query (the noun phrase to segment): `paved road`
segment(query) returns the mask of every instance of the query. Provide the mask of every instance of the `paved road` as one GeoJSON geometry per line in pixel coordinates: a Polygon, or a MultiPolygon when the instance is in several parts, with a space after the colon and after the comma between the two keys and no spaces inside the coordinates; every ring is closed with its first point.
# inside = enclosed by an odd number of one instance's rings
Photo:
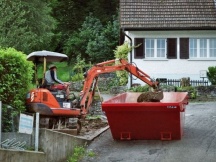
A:
{"type": "Polygon", "coordinates": [[[91,150],[98,155],[94,157],[87,157],[82,160],[82,162],[216,162],[216,102],[209,102],[207,103],[191,103],[187,106],[186,111],[184,133],[182,140],[169,141],[151,140],[143,140],[121,141],[117,141],[113,140],[111,133],[109,129],[96,139],[89,145],[88,150],[91,150]]]}

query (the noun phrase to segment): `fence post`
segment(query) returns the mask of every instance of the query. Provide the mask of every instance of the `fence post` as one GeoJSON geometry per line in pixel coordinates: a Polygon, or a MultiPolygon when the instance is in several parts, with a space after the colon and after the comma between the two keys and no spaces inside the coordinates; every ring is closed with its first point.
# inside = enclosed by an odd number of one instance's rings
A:
{"type": "Polygon", "coordinates": [[[39,141],[39,114],[37,111],[36,116],[36,122],[35,135],[35,151],[38,151],[39,141]]]}

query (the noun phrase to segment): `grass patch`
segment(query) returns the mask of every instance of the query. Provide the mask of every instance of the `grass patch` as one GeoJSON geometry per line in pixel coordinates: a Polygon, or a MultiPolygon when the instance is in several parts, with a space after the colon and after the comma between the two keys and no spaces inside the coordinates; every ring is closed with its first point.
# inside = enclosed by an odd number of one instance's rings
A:
{"type": "Polygon", "coordinates": [[[67,162],[78,162],[84,157],[86,156],[93,157],[97,155],[92,151],[87,151],[85,147],[86,146],[76,146],[74,150],[73,156],[72,154],[68,159],[67,162]]]}

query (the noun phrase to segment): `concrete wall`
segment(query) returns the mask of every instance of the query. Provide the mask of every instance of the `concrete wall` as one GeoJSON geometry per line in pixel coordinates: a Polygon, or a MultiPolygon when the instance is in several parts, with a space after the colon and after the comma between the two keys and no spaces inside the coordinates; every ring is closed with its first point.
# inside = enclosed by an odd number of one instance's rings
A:
{"type": "MultiPolygon", "coordinates": [[[[60,162],[64,161],[66,162],[67,158],[72,155],[74,150],[75,146],[84,146],[85,144],[89,144],[90,141],[83,138],[79,138],[75,136],[59,132],[46,129],[40,129],[39,146],[39,150],[40,150],[44,152],[24,151],[19,151],[7,149],[0,149],[0,162],[28,162],[32,161],[37,162],[60,162]]],[[[2,140],[3,141],[7,139],[11,139],[16,138],[16,141],[21,141],[19,142],[26,141],[27,143],[27,147],[35,148],[34,147],[34,136],[24,134],[16,133],[3,133],[2,140]]]]}
{"type": "Polygon", "coordinates": [[[6,150],[8,149],[0,149],[0,162],[46,162],[46,157],[44,153],[42,152],[26,151],[6,150]]]}
{"type": "Polygon", "coordinates": [[[67,134],[54,131],[45,129],[44,129],[39,132],[41,132],[40,141],[40,147],[42,148],[46,155],[46,162],[62,162],[67,160],[67,158],[73,154],[73,149],[74,151],[75,146],[84,146],[86,142],[88,145],[88,141],[84,139],[76,137],[72,135],[67,134]]]}
{"type": "Polygon", "coordinates": [[[33,148],[34,146],[34,142],[35,138],[34,140],[34,135],[25,134],[21,133],[13,132],[10,132],[6,133],[2,133],[2,141],[6,141],[4,140],[8,139],[10,140],[15,139],[16,142],[24,142],[25,140],[26,144],[25,146],[28,148],[33,148]]]}

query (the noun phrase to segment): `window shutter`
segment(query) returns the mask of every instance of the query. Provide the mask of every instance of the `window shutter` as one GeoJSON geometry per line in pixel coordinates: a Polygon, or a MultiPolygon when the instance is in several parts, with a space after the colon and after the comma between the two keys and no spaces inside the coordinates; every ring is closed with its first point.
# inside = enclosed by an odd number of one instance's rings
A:
{"type": "Polygon", "coordinates": [[[124,43],[125,39],[125,35],[122,30],[121,28],[120,30],[120,36],[119,41],[119,45],[122,45],[124,43]]]}
{"type": "Polygon", "coordinates": [[[170,59],[177,59],[177,38],[167,38],[167,58],[170,59]]]}
{"type": "Polygon", "coordinates": [[[134,58],[141,58],[139,59],[144,58],[145,58],[145,53],[144,55],[145,47],[145,39],[143,38],[136,38],[134,39],[135,45],[136,46],[140,44],[142,44],[140,46],[135,48],[134,58]]]}
{"type": "Polygon", "coordinates": [[[180,59],[189,59],[189,38],[180,38],[180,59]]]}

